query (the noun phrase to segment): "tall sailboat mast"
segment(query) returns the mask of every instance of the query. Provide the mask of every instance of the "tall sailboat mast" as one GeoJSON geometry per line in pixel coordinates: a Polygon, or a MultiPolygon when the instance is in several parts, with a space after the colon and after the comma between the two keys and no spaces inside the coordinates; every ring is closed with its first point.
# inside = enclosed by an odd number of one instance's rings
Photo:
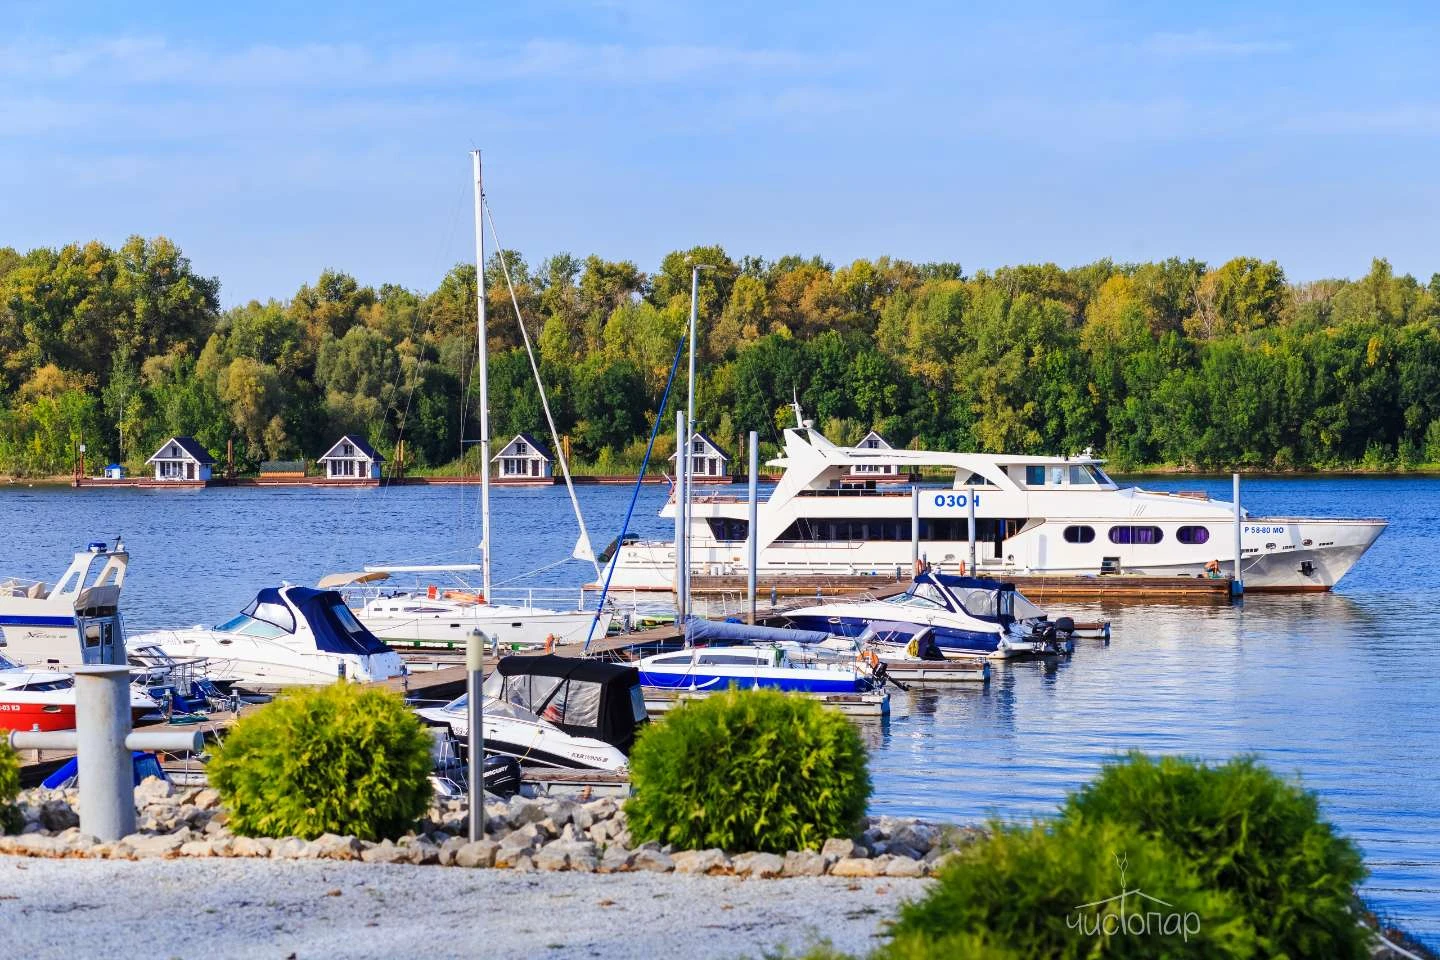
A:
{"type": "MultiPolygon", "coordinates": [[[[485,601],[491,603],[490,522],[490,483],[489,479],[490,439],[488,396],[488,338],[486,322],[486,293],[484,280],[483,197],[481,154],[479,149],[472,151],[475,203],[477,322],[478,357],[477,361],[480,390],[480,450],[482,535],[481,539],[483,588],[485,601]]],[[[483,661],[485,636],[477,625],[468,639],[466,654],[467,667],[468,777],[469,839],[473,842],[484,838],[484,792],[483,661]]]]}
{"type": "Polygon", "coordinates": [[[483,212],[484,197],[482,179],[481,151],[472,151],[474,179],[475,227],[477,286],[477,329],[478,351],[477,365],[479,385],[480,428],[481,512],[482,531],[481,550],[483,593],[486,602],[491,602],[490,499],[490,483],[489,472],[491,439],[488,399],[488,347],[486,291],[484,277],[484,245],[483,212]]]}

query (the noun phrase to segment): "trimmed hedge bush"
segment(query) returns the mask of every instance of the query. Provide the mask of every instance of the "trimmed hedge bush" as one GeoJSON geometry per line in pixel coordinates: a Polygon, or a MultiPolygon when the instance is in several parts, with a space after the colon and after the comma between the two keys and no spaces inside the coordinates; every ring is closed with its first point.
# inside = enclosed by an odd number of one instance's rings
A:
{"type": "Polygon", "coordinates": [[[940,874],[938,882],[926,898],[904,906],[893,930],[894,940],[879,952],[890,960],[924,960],[962,956],[1076,958],[1100,955],[1118,957],[1247,957],[1255,955],[1255,933],[1230,897],[1206,887],[1195,867],[1161,841],[1137,835],[1133,829],[1117,823],[1060,823],[1023,827],[992,823],[992,835],[964,849],[940,874]]]}
{"type": "Polygon", "coordinates": [[[269,704],[241,719],[218,749],[208,768],[209,777],[230,811],[230,826],[237,834],[270,837],[295,836],[312,839],[328,832],[372,840],[400,835],[427,810],[431,795],[431,735],[398,696],[340,681],[324,688],[287,690],[269,704]]]}
{"type": "Polygon", "coordinates": [[[634,796],[625,804],[630,833],[636,842],[654,840],[683,849],[721,848],[726,850],[777,852],[819,848],[827,838],[852,836],[864,813],[871,789],[865,747],[847,718],[811,699],[772,691],[731,691],[682,705],[641,733],[629,761],[634,796]]]}
{"type": "Polygon", "coordinates": [[[20,828],[20,819],[14,805],[14,801],[20,791],[20,764],[18,756],[4,739],[0,739],[0,835],[20,828]]]}
{"type": "Polygon", "coordinates": [[[1134,752],[1123,761],[1105,766],[1100,776],[1068,799],[1061,816],[1069,820],[1108,821],[1165,841],[1193,863],[1203,884],[1233,897],[1258,933],[1260,956],[1359,958],[1370,956],[1370,937],[1353,914],[1354,890],[1366,875],[1361,852],[1322,818],[1315,795],[1280,778],[1248,755],[1214,766],[1179,757],[1153,759],[1134,752]]]}

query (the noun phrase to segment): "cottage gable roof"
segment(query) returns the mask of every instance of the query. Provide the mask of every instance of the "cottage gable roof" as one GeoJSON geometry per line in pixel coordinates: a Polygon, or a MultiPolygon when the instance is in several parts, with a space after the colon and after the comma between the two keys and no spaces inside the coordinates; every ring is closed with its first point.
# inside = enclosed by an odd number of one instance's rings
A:
{"type": "Polygon", "coordinates": [[[363,438],[350,434],[341,437],[318,461],[322,462],[334,459],[366,459],[373,462],[384,462],[385,458],[371,447],[363,438]],[[347,440],[361,457],[341,457],[336,451],[347,440]]]}
{"type": "Polygon", "coordinates": [[[173,444],[181,449],[183,456],[178,458],[170,457],[163,458],[167,460],[176,459],[189,459],[203,465],[212,465],[216,462],[206,449],[195,438],[188,436],[176,436],[168,439],[146,463],[152,463],[162,459],[162,455],[173,444]]]}
{"type": "MultiPolygon", "coordinates": [[[[694,432],[694,438],[700,440],[708,447],[712,454],[717,456],[725,462],[729,462],[731,458],[715,441],[702,432],[698,430],[694,432]]],[[[671,455],[670,460],[675,460],[679,453],[671,455]]]]}
{"type": "Polygon", "coordinates": [[[882,449],[893,449],[892,445],[882,436],[876,430],[871,430],[856,446],[859,448],[882,449]]]}
{"type": "MultiPolygon", "coordinates": [[[[542,459],[548,462],[552,460],[547,447],[527,432],[521,432],[514,437],[492,457],[492,463],[504,457],[522,456],[510,450],[518,441],[524,441],[530,448],[533,454],[537,454],[542,459]]],[[[523,456],[530,456],[530,453],[523,456]]]]}

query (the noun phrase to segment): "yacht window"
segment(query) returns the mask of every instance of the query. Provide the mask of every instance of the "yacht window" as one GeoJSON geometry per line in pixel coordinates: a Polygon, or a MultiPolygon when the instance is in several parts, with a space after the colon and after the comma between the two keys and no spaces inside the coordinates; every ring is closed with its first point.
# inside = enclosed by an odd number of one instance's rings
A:
{"type": "Polygon", "coordinates": [[[659,665],[688,664],[691,660],[692,655],[689,653],[685,653],[658,658],[652,662],[659,665]]]}
{"type": "Polygon", "coordinates": [[[1069,483],[1072,485],[1094,485],[1098,483],[1092,467],[1081,465],[1073,465],[1069,467],[1069,483]]]}
{"type": "Polygon", "coordinates": [[[966,487],[995,486],[995,484],[984,476],[978,473],[972,472],[967,480],[959,486],[966,487]]]}
{"type": "Polygon", "coordinates": [[[1197,545],[1208,543],[1209,535],[1208,527],[1200,526],[1181,526],[1177,532],[1177,538],[1181,543],[1197,545]]]}
{"type": "Polygon", "coordinates": [[[293,615],[285,604],[270,602],[259,602],[258,598],[241,612],[248,617],[276,626],[286,633],[293,633],[296,626],[293,615]]]}
{"type": "Polygon", "coordinates": [[[996,596],[998,591],[978,589],[956,590],[956,598],[968,614],[983,618],[994,618],[998,614],[996,596]]]}
{"type": "Polygon", "coordinates": [[[1045,467],[1041,465],[1031,465],[1025,467],[1025,481],[1027,486],[1040,486],[1045,484],[1046,480],[1046,474],[1045,467]]]}
{"type": "Polygon", "coordinates": [[[912,586],[907,592],[887,599],[888,602],[906,606],[937,607],[947,609],[943,594],[934,585],[927,583],[920,583],[912,586]]]}
{"type": "Polygon", "coordinates": [[[630,697],[633,717],[636,723],[645,722],[648,718],[642,687],[638,684],[634,684],[630,689],[630,697]]]}
{"type": "Polygon", "coordinates": [[[15,663],[2,655],[0,655],[0,670],[18,669],[18,664],[15,663]]]}
{"type": "Polygon", "coordinates": [[[242,613],[216,626],[215,631],[223,633],[232,633],[263,638],[273,638],[287,635],[289,632],[273,624],[255,619],[246,614],[242,613]]]}
{"type": "Polygon", "coordinates": [[[100,626],[92,624],[85,627],[84,632],[84,646],[87,648],[93,648],[99,646],[100,642],[100,626]]]}
{"type": "Polygon", "coordinates": [[[1063,537],[1066,542],[1078,544],[1089,543],[1095,539],[1095,532],[1092,526],[1085,525],[1072,525],[1065,528],[1063,532],[1063,537]]]}
{"type": "Polygon", "coordinates": [[[702,653],[697,659],[697,663],[708,665],[734,665],[753,666],[759,663],[767,662],[768,658],[761,654],[746,655],[729,653],[702,653]]]}
{"type": "Polygon", "coordinates": [[[361,633],[364,629],[347,605],[336,599],[331,605],[332,611],[345,629],[352,633],[361,633]]]}
{"type": "Polygon", "coordinates": [[[1060,466],[1055,466],[1050,469],[1050,483],[1054,485],[1063,485],[1065,476],[1065,468],[1060,466]]]}
{"type": "Polygon", "coordinates": [[[717,541],[745,541],[748,536],[748,520],[717,517],[707,518],[711,535],[717,541]]]}
{"type": "Polygon", "coordinates": [[[1110,541],[1116,544],[1130,544],[1151,545],[1160,543],[1163,539],[1163,532],[1159,527],[1146,525],[1112,526],[1108,534],[1110,541]]]}
{"type": "Polygon", "coordinates": [[[1099,467],[1091,467],[1099,483],[1104,484],[1115,485],[1115,482],[1099,467]]]}

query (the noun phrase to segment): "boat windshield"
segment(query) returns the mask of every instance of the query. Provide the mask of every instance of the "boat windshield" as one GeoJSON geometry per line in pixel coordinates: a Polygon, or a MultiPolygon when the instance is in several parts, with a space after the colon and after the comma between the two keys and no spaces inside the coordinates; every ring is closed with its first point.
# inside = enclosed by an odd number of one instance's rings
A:
{"type": "Polygon", "coordinates": [[[271,601],[263,601],[258,596],[238,615],[215,627],[216,631],[266,638],[274,638],[294,633],[296,628],[295,618],[287,606],[271,601]]]}
{"type": "Polygon", "coordinates": [[[4,655],[0,655],[0,670],[4,670],[19,669],[19,665],[5,657],[4,655]]]}
{"type": "Polygon", "coordinates": [[[999,612],[997,608],[997,595],[999,591],[976,588],[964,589],[956,589],[956,598],[962,606],[966,613],[983,618],[995,618],[999,612]]]}
{"type": "Polygon", "coordinates": [[[917,583],[904,593],[893,597],[887,598],[886,602],[904,606],[948,608],[942,590],[930,583],[917,583]]]}

